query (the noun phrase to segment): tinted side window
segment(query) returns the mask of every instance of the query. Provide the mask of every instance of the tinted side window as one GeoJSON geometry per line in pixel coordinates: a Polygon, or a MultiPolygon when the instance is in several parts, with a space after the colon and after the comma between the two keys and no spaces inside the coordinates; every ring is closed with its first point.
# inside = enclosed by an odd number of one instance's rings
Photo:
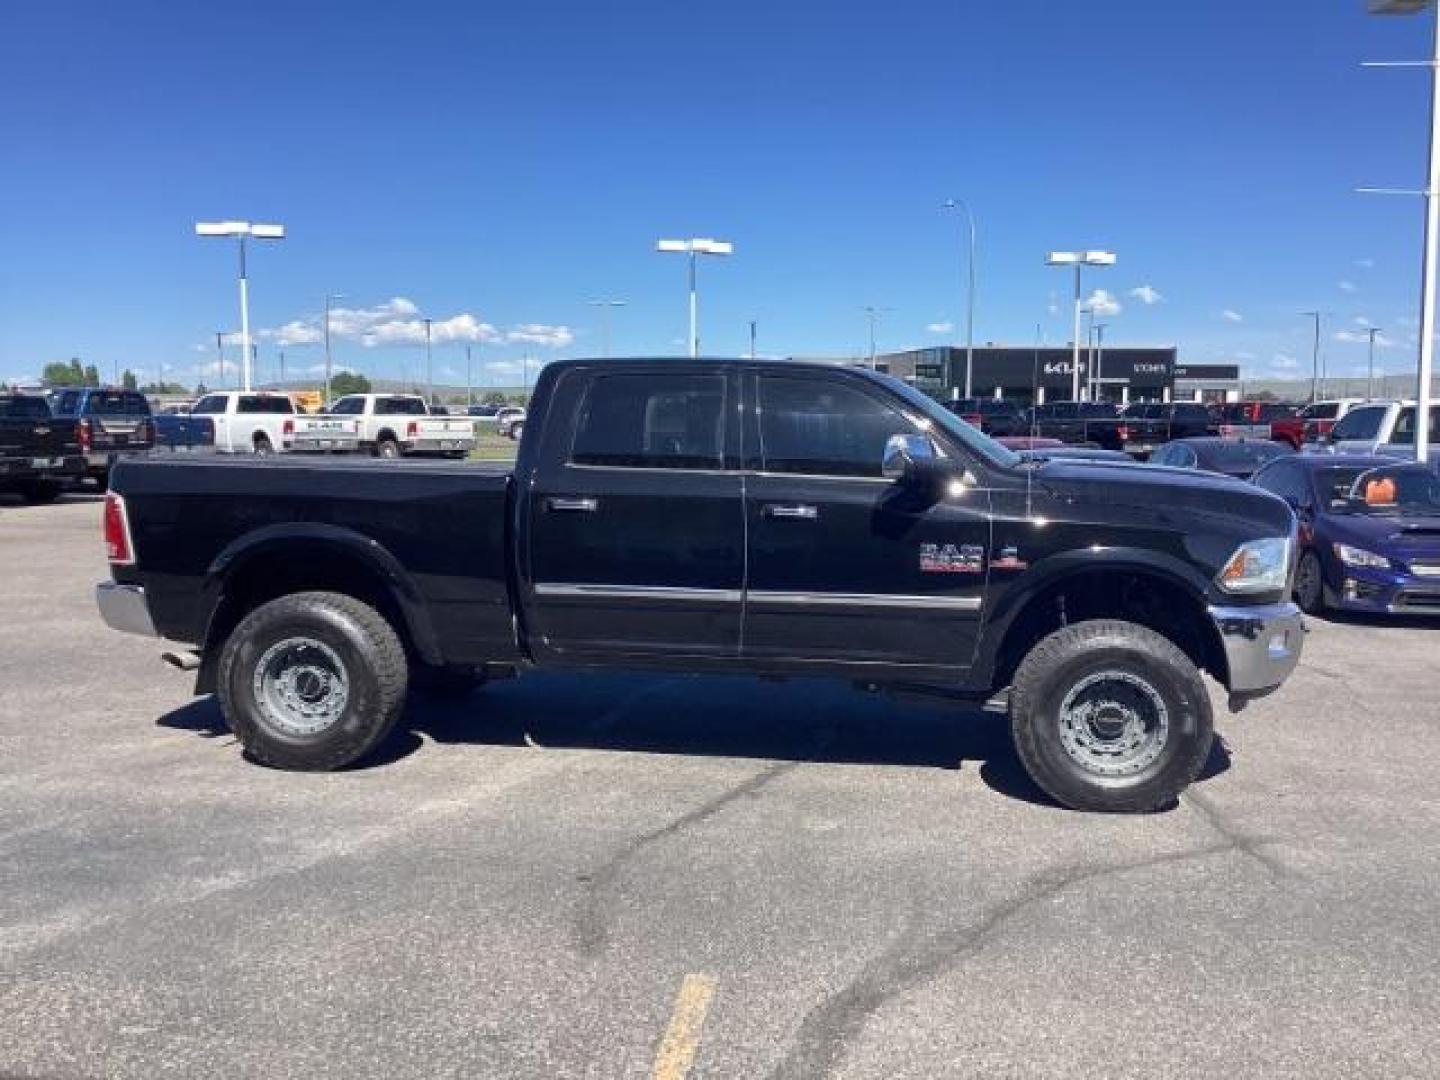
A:
{"type": "MultiPolygon", "coordinates": [[[[1390,443],[1410,445],[1416,441],[1415,420],[1416,409],[1412,406],[1403,408],[1398,416],[1390,439],[1390,443]]],[[[1431,407],[1429,440],[1432,444],[1440,440],[1440,428],[1437,428],[1437,421],[1440,421],[1440,406],[1431,407]]]]}
{"type": "Polygon", "coordinates": [[[237,407],[237,412],[241,413],[262,414],[276,414],[293,415],[294,407],[289,397],[266,395],[245,395],[240,398],[237,407]]]}
{"type": "Polygon", "coordinates": [[[1377,437],[1382,422],[1387,411],[1386,407],[1366,407],[1352,410],[1334,426],[1331,433],[1334,439],[1373,439],[1377,437]]]}
{"type": "Polygon", "coordinates": [[[220,415],[226,412],[226,399],[220,395],[209,395],[199,400],[191,409],[192,415],[220,415]]]}
{"type": "Polygon", "coordinates": [[[901,411],[882,399],[832,379],[768,376],[760,378],[759,425],[763,467],[770,472],[859,477],[880,477],[885,445],[892,434],[923,434],[901,411]]]}
{"type": "Polygon", "coordinates": [[[333,415],[358,415],[363,413],[364,407],[364,399],[356,397],[346,397],[336,402],[330,410],[333,415]]]}
{"type": "Polygon", "coordinates": [[[376,398],[373,411],[375,415],[426,415],[426,410],[424,402],[421,398],[401,397],[376,398]]]}
{"type": "Polygon", "coordinates": [[[718,469],[723,467],[723,422],[726,379],[723,375],[622,374],[598,376],[592,381],[579,411],[571,456],[574,464],[618,467],[684,469],[718,469]]]}

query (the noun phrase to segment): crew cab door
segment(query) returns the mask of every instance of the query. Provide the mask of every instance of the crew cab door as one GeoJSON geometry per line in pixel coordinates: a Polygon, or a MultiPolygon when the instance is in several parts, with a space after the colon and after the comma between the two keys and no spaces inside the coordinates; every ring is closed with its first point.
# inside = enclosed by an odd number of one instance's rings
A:
{"type": "Polygon", "coordinates": [[[537,650],[561,656],[738,656],[745,558],[742,480],[732,442],[739,446],[734,416],[735,376],[722,366],[666,371],[662,366],[608,366],[570,370],[558,381],[545,425],[526,436],[536,438],[538,459],[526,490],[522,544],[528,634],[537,650]]]}
{"type": "Polygon", "coordinates": [[[214,447],[216,451],[227,452],[234,450],[232,442],[232,427],[228,413],[230,398],[223,394],[211,394],[203,397],[195,403],[191,410],[191,416],[210,418],[214,432],[214,447]]]}
{"type": "Polygon", "coordinates": [[[886,442],[896,433],[927,436],[925,422],[862,378],[826,371],[760,372],[745,377],[752,421],[747,446],[746,508],[750,554],[742,653],[752,660],[941,668],[958,672],[973,663],[990,555],[989,494],[971,484],[934,492],[880,475],[886,442]]]}

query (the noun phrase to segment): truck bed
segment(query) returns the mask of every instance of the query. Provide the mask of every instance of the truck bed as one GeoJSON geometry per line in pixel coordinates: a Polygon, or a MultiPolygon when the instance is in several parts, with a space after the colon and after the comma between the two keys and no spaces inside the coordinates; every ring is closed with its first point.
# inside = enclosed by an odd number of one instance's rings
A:
{"type": "MultiPolygon", "coordinates": [[[[437,649],[446,664],[509,660],[517,654],[508,585],[507,536],[510,529],[511,472],[506,464],[358,458],[182,456],[124,460],[113,471],[111,487],[126,500],[139,567],[134,584],[144,584],[158,632],[170,640],[201,645],[212,615],[220,604],[219,579],[235,580],[242,560],[265,559],[267,545],[284,543],[287,563],[308,558],[295,539],[308,541],[318,567],[345,558],[362,559],[394,576],[396,593],[413,598],[414,615],[427,621],[419,637],[437,649]]],[[[264,568],[265,576],[285,573],[284,562],[264,568]]]]}

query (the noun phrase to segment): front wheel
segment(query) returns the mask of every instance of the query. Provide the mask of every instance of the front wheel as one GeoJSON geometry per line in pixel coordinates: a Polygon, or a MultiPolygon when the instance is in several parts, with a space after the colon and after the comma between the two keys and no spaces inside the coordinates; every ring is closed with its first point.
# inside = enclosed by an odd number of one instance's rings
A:
{"type": "Polygon", "coordinates": [[[1213,720],[1207,689],[1198,669],[1173,642],[1144,626],[1117,620],[1094,620],[1068,626],[1041,640],[1022,661],[1012,686],[1010,712],[1013,740],[1024,766],[1039,787],[1059,803],[1074,810],[1145,813],[1171,805],[1199,773],[1209,755],[1213,738],[1213,720]]]}
{"type": "Polygon", "coordinates": [[[217,686],[221,707],[229,725],[250,755],[263,764],[294,770],[318,771],[338,769],[360,758],[385,738],[403,710],[407,687],[407,658],[394,628],[377,610],[354,598],[336,593],[308,592],[289,595],[260,606],[246,616],[227,639],[220,657],[217,686]]]}
{"type": "Polygon", "coordinates": [[[1294,592],[1296,602],[1303,612],[1309,614],[1318,615],[1323,613],[1326,607],[1324,592],[1323,569],[1318,556],[1314,550],[1305,550],[1301,556],[1296,569],[1294,592]]]}

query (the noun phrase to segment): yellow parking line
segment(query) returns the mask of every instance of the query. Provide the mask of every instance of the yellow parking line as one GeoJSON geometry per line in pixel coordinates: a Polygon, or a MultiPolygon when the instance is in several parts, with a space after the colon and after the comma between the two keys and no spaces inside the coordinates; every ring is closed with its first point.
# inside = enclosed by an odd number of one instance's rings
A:
{"type": "Polygon", "coordinates": [[[691,974],[685,977],[676,999],[671,1018],[657,1053],[652,1073],[652,1080],[685,1080],[697,1052],[700,1034],[717,982],[711,975],[691,974]]]}

